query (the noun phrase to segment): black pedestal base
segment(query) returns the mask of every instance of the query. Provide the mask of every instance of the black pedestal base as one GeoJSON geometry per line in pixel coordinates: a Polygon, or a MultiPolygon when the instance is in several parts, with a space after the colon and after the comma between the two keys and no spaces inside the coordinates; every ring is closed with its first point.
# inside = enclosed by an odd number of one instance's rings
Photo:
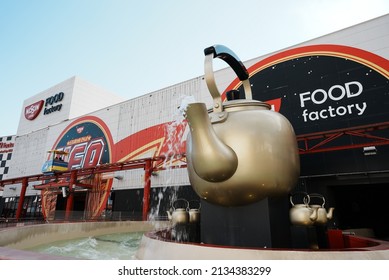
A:
{"type": "Polygon", "coordinates": [[[289,213],[289,201],[287,197],[282,197],[278,198],[267,198],[259,202],[245,206],[235,207],[225,207],[211,204],[202,199],[201,203],[201,242],[208,244],[245,247],[270,248],[290,248],[291,243],[289,213]]]}
{"type": "Polygon", "coordinates": [[[327,230],[326,226],[296,226],[292,225],[290,229],[291,230],[292,244],[292,248],[299,249],[313,249],[315,250],[320,249],[324,249],[328,248],[327,236],[326,232],[327,230]]]}
{"type": "Polygon", "coordinates": [[[200,224],[198,223],[181,223],[174,225],[171,230],[171,239],[177,242],[190,242],[199,243],[200,241],[200,224]]]}

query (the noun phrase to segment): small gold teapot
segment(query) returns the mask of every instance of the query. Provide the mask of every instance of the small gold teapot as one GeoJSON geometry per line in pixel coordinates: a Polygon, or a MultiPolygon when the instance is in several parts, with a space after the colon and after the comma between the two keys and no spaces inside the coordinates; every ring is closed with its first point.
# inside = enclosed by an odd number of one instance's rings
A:
{"type": "Polygon", "coordinates": [[[333,217],[334,207],[330,207],[328,211],[324,208],[326,202],[324,196],[320,194],[315,193],[309,194],[310,198],[316,197],[317,198],[322,199],[322,204],[311,204],[308,206],[314,209],[317,209],[317,218],[315,221],[315,225],[323,225],[327,224],[328,220],[331,220],[333,217]]]}
{"type": "Polygon", "coordinates": [[[292,206],[290,209],[289,214],[290,220],[293,225],[306,226],[310,226],[314,225],[318,217],[318,209],[316,208],[312,208],[309,206],[310,200],[310,196],[304,192],[303,203],[297,204],[293,203],[293,197],[294,197],[299,194],[301,194],[301,192],[297,192],[297,193],[290,195],[290,202],[292,206]]]}
{"type": "Polygon", "coordinates": [[[177,199],[172,203],[172,207],[173,209],[172,214],[170,211],[166,211],[168,215],[168,219],[172,222],[173,225],[179,224],[183,224],[188,223],[189,219],[189,215],[188,211],[189,205],[188,201],[184,199],[177,199]],[[178,205],[179,204],[176,203],[181,201],[185,203],[183,204],[187,207],[182,208],[174,207],[178,205]]]}
{"type": "Polygon", "coordinates": [[[189,212],[188,210],[189,216],[189,223],[199,223],[200,221],[200,211],[201,205],[199,201],[190,201],[189,204],[189,212]],[[191,202],[197,202],[198,204],[198,208],[195,208],[191,206],[191,202]]]}

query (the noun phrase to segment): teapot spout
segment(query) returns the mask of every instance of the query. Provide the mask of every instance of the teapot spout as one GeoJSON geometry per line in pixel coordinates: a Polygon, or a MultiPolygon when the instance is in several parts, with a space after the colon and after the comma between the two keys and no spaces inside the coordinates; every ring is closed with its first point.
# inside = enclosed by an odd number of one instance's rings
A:
{"type": "Polygon", "coordinates": [[[318,208],[314,207],[316,208],[311,208],[313,212],[312,213],[309,218],[311,218],[309,219],[313,222],[317,220],[318,216],[318,208]]]}
{"type": "Polygon", "coordinates": [[[335,209],[336,208],[331,207],[330,209],[329,207],[329,210],[327,214],[327,219],[330,220],[333,218],[333,213],[335,209]]]}
{"type": "Polygon", "coordinates": [[[190,128],[190,135],[187,141],[187,156],[190,161],[192,161],[194,170],[199,177],[210,182],[220,182],[229,179],[236,171],[238,164],[238,160],[234,151],[227,145],[222,142],[216,134],[209,119],[208,112],[204,103],[192,103],[188,105],[185,116],[190,128]]]}
{"type": "Polygon", "coordinates": [[[172,216],[170,212],[171,211],[166,211],[166,212],[168,216],[168,220],[171,221],[172,220],[172,216]]]}

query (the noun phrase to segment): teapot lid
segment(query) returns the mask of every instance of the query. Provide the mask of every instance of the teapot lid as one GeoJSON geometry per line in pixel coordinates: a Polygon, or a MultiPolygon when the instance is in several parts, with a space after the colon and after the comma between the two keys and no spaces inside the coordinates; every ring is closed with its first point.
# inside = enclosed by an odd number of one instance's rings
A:
{"type": "Polygon", "coordinates": [[[250,99],[243,99],[239,90],[230,90],[226,92],[226,101],[222,103],[223,107],[226,108],[231,108],[239,106],[257,106],[266,107],[266,109],[270,109],[271,107],[270,105],[264,102],[256,100],[250,99]]]}
{"type": "Polygon", "coordinates": [[[224,109],[240,107],[254,106],[259,107],[263,107],[260,109],[266,109],[270,110],[271,108],[270,104],[261,101],[250,99],[252,100],[241,99],[237,99],[239,100],[232,100],[224,102],[223,103],[222,105],[224,109]]]}
{"type": "Polygon", "coordinates": [[[271,106],[267,103],[256,100],[234,100],[230,101],[227,101],[222,103],[221,110],[215,110],[215,107],[208,109],[208,113],[212,124],[217,123],[223,122],[228,118],[228,114],[232,112],[242,111],[249,110],[253,111],[254,110],[270,110],[271,106]]]}
{"type": "MultiPolygon", "coordinates": [[[[225,109],[228,111],[233,111],[251,109],[269,110],[271,109],[271,105],[265,102],[260,101],[256,100],[252,100],[238,99],[240,100],[235,100],[227,101],[222,103],[223,110],[225,109]]],[[[214,112],[214,108],[213,107],[208,109],[208,113],[210,113],[214,112]]]]}

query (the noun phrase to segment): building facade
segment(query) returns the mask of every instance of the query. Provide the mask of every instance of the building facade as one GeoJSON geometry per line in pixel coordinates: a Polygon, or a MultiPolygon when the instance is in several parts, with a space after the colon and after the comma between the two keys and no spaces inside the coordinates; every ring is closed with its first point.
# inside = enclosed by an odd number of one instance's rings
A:
{"type": "MultiPolygon", "coordinates": [[[[369,228],[380,238],[389,237],[389,227],[384,221],[389,218],[389,212],[384,207],[389,196],[389,15],[380,17],[279,51],[244,62],[249,72],[254,99],[265,101],[272,105],[272,109],[285,115],[294,126],[300,151],[301,176],[295,192],[318,193],[325,197],[325,207],[333,206],[337,209],[330,226],[342,228],[369,228]]],[[[39,174],[43,163],[47,158],[47,151],[55,149],[66,151],[70,169],[80,169],[100,165],[143,159],[173,156],[173,160],[162,160],[153,162],[155,170],[151,177],[151,206],[150,215],[160,217],[171,207],[171,202],[180,197],[190,200],[199,200],[190,186],[186,168],[171,168],[186,164],[174,157],[183,154],[188,129],[178,108],[185,98],[191,97],[210,106],[212,101],[203,77],[199,77],[129,100],[125,101],[84,82],[76,76],[25,101],[14,145],[7,170],[2,170],[3,179],[39,174]]],[[[100,187],[99,191],[84,190],[79,192],[75,198],[74,210],[92,217],[106,215],[108,209],[125,217],[138,219],[142,212],[144,177],[146,172],[141,168],[124,171],[117,171],[93,179],[100,187]]],[[[28,200],[26,213],[33,213],[31,208],[41,207],[38,214],[47,217],[66,208],[66,198],[60,190],[53,191],[37,190],[33,187],[42,183],[36,182],[28,185],[26,196],[28,200]]],[[[3,216],[13,217],[15,211],[21,184],[4,186],[0,210],[3,216]]],[[[229,89],[241,90],[240,82],[230,68],[214,72],[218,88],[224,95],[229,89]]]]}

